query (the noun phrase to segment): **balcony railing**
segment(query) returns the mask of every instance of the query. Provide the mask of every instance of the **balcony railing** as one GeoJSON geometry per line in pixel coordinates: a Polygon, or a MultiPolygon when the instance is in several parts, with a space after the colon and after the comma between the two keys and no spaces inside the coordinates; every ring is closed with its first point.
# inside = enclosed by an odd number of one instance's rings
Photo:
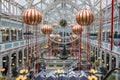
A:
{"type": "MultiPolygon", "coordinates": [[[[0,44],[0,52],[4,52],[4,51],[12,49],[17,48],[24,46],[28,44],[27,40],[19,40],[21,41],[17,41],[5,43],[0,44]]],[[[38,42],[42,43],[46,40],[48,39],[46,38],[40,38],[39,37],[38,42]]],[[[29,43],[31,44],[36,42],[36,40],[35,39],[31,39],[29,43]]]]}
{"type": "MultiPolygon", "coordinates": [[[[110,52],[110,45],[111,47],[110,43],[102,42],[101,44],[103,49],[109,50],[110,52]]],[[[114,45],[113,48],[112,52],[117,54],[120,55],[120,47],[114,45]]],[[[98,41],[96,40],[90,40],[90,43],[94,45],[98,46],[98,41]]],[[[84,37],[83,41],[87,40],[85,39],[84,37]]]]}

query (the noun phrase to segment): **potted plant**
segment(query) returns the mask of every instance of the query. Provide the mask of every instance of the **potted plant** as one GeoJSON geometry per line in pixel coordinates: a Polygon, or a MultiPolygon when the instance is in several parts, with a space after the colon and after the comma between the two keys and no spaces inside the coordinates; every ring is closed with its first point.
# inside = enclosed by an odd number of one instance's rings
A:
{"type": "Polygon", "coordinates": [[[17,67],[13,67],[12,70],[12,76],[14,77],[18,76],[17,67]]]}

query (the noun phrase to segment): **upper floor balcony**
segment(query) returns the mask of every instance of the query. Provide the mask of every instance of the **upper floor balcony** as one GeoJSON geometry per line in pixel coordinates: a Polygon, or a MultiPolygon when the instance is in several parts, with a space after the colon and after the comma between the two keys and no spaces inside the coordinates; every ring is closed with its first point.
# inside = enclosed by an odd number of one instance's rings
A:
{"type": "MultiPolygon", "coordinates": [[[[101,45],[103,49],[110,51],[111,44],[106,42],[101,42],[101,45]]],[[[120,47],[119,46],[115,46],[114,44],[112,52],[118,55],[120,55],[120,47]]],[[[96,40],[90,40],[90,43],[93,45],[98,46],[98,41],[96,40]]],[[[84,38],[83,40],[85,40],[84,38]]]]}
{"type": "MultiPolygon", "coordinates": [[[[28,40],[18,40],[20,41],[16,41],[4,43],[0,44],[0,52],[2,52],[13,49],[22,47],[28,45],[28,40]]],[[[41,37],[42,38],[38,38],[38,43],[42,43],[46,42],[47,38],[41,37]]],[[[29,44],[34,44],[36,41],[36,39],[30,39],[29,42],[29,44]]]]}

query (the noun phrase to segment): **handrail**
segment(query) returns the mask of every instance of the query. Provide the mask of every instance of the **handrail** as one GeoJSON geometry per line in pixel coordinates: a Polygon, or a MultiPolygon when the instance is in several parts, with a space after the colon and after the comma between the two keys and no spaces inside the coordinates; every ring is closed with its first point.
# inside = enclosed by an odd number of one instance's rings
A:
{"type": "Polygon", "coordinates": [[[116,70],[120,70],[120,68],[115,68],[111,70],[110,70],[105,76],[102,80],[106,80],[112,73],[112,72],[116,70]]]}

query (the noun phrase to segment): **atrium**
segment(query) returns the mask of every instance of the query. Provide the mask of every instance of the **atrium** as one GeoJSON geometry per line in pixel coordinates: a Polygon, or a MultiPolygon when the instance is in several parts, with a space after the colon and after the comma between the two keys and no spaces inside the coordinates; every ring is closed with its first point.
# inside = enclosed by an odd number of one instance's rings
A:
{"type": "Polygon", "coordinates": [[[120,0],[0,0],[0,80],[120,80],[120,0]]]}

